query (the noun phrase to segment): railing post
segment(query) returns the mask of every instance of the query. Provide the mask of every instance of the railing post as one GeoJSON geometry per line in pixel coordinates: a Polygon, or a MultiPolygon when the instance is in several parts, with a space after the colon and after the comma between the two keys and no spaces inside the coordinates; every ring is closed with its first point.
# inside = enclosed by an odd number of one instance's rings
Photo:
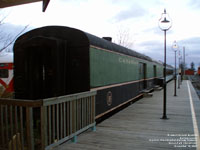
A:
{"type": "Polygon", "coordinates": [[[26,107],[26,118],[27,132],[27,138],[28,150],[34,150],[34,144],[33,129],[33,112],[32,107],[26,107]]]}
{"type": "Polygon", "coordinates": [[[3,146],[5,142],[4,131],[4,125],[3,120],[4,122],[3,118],[4,114],[3,116],[3,107],[4,106],[0,105],[0,126],[1,136],[0,145],[2,145],[3,146]]]}
{"type": "MultiPolygon", "coordinates": [[[[95,110],[96,104],[95,106],[96,101],[95,96],[94,94],[92,97],[92,114],[93,112],[92,117],[92,123],[94,123],[95,122],[95,118],[96,114],[95,116],[96,112],[96,108],[95,110]]],[[[92,128],[92,131],[96,131],[96,122],[95,124],[92,128]]]]}
{"type": "Polygon", "coordinates": [[[96,130],[96,125],[95,125],[91,128],[92,130],[93,131],[95,132],[96,130]]]}
{"type": "Polygon", "coordinates": [[[74,143],[77,143],[77,135],[75,135],[72,139],[71,141],[74,143]]]}
{"type": "Polygon", "coordinates": [[[41,114],[40,112],[41,120],[41,150],[45,150],[45,148],[47,144],[47,114],[46,116],[47,112],[46,106],[42,106],[40,107],[41,109],[41,114]]]}
{"type": "Polygon", "coordinates": [[[95,103],[96,101],[95,96],[92,96],[92,106],[93,112],[92,110],[93,114],[93,118],[92,122],[95,122],[95,118],[96,110],[95,105],[96,107],[95,103]]]}
{"type": "Polygon", "coordinates": [[[24,134],[23,127],[24,129],[23,124],[23,109],[24,108],[20,107],[20,115],[19,113],[20,119],[20,131],[21,137],[20,137],[22,148],[22,150],[24,150],[24,134]]]}

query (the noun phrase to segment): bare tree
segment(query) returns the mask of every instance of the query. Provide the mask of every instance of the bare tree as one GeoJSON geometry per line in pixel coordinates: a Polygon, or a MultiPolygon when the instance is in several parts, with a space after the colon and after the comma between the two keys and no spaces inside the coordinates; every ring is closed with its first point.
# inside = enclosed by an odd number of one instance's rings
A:
{"type": "Polygon", "coordinates": [[[3,31],[2,27],[4,26],[2,25],[7,25],[3,22],[5,22],[5,20],[8,16],[8,14],[4,14],[4,13],[0,8],[0,41],[1,45],[0,48],[0,52],[4,51],[5,50],[11,45],[12,45],[19,35],[20,35],[26,30],[29,25],[26,25],[25,28],[24,26],[22,30],[17,33],[8,33],[4,31],[3,31]]]}
{"type": "Polygon", "coordinates": [[[117,34],[116,43],[127,48],[131,48],[133,45],[133,41],[131,41],[130,30],[130,29],[122,27],[120,27],[117,34]]]}

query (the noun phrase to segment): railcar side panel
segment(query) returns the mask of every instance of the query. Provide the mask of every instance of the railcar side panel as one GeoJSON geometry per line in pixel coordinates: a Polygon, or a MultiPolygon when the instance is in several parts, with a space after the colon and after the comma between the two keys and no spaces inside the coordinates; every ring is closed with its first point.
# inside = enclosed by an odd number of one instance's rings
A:
{"type": "Polygon", "coordinates": [[[155,85],[157,84],[157,78],[159,78],[163,76],[162,72],[163,73],[162,69],[163,70],[161,65],[159,64],[147,62],[147,88],[151,88],[155,85]]]}
{"type": "Polygon", "coordinates": [[[157,65],[157,78],[162,77],[163,77],[163,68],[165,68],[161,65],[157,65]]]}
{"type": "Polygon", "coordinates": [[[109,85],[138,80],[138,72],[137,74],[138,67],[138,63],[136,59],[132,57],[129,57],[124,55],[120,55],[116,53],[103,50],[95,48],[90,48],[90,82],[91,88],[109,85]]]}
{"type": "Polygon", "coordinates": [[[124,84],[108,87],[109,88],[104,88],[97,90],[96,101],[96,118],[98,118],[107,113],[126,102],[134,98],[140,94],[139,86],[139,82],[133,82],[131,83],[124,84]]]}
{"type": "Polygon", "coordinates": [[[147,63],[147,78],[153,78],[154,77],[154,73],[153,70],[154,72],[153,67],[153,63],[147,63]]]}

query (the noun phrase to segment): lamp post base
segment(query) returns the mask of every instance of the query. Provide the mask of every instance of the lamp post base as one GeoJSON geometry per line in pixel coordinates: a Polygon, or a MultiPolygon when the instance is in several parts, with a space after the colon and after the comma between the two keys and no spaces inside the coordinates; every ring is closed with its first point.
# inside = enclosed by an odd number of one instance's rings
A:
{"type": "Polygon", "coordinates": [[[161,118],[160,119],[166,120],[170,119],[166,117],[168,116],[164,116],[161,118]]]}

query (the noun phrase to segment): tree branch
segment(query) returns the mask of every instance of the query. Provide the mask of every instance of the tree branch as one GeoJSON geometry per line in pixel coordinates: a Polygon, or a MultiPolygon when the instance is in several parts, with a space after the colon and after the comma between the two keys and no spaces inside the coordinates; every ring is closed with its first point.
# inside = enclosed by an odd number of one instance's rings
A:
{"type": "Polygon", "coordinates": [[[12,40],[1,49],[0,48],[0,52],[1,52],[7,48],[16,40],[18,36],[22,34],[27,28],[29,25],[27,25],[22,29],[24,30],[22,30],[15,36],[13,40],[12,40]]]}

